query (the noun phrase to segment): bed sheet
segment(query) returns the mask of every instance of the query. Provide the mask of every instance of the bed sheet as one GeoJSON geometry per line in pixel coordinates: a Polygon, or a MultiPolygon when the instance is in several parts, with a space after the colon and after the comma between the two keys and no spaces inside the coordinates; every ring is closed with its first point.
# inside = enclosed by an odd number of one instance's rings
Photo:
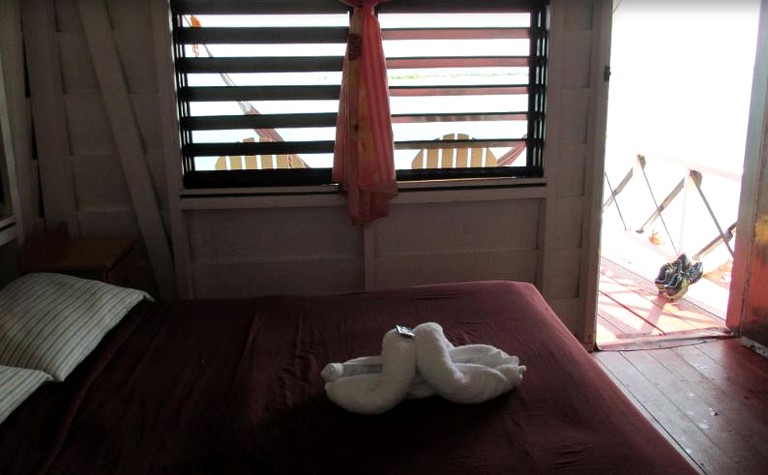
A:
{"type": "Polygon", "coordinates": [[[695,473],[688,464],[638,412],[562,324],[532,284],[495,281],[424,286],[401,289],[298,297],[276,296],[251,299],[140,303],[64,383],[46,383],[0,425],[0,473],[398,473],[695,473]],[[428,321],[439,322],[452,344],[486,343],[518,357],[528,369],[519,387],[491,401],[473,405],[452,404],[438,397],[405,401],[383,415],[369,416],[350,413],[332,404],[324,393],[320,372],[327,363],[380,353],[382,335],[396,324],[412,326],[428,321]]]}

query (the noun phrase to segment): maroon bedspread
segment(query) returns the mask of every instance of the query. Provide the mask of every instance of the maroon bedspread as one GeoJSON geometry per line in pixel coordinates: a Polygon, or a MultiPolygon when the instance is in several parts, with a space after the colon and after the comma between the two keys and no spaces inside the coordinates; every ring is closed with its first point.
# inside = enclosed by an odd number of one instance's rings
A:
{"type": "Polygon", "coordinates": [[[64,383],[46,383],[0,426],[0,474],[73,473],[81,474],[138,473],[540,473],[560,471],[586,473],[687,473],[693,470],[623,396],[553,314],[532,285],[505,281],[431,286],[376,292],[300,297],[270,297],[242,300],[140,304],[64,383]],[[374,416],[355,415],[333,405],[324,394],[320,372],[326,363],[380,353],[381,338],[395,323],[413,326],[426,321],[438,321],[453,344],[487,343],[519,357],[528,368],[521,386],[496,399],[479,405],[454,405],[437,397],[404,402],[386,414],[374,416]]]}

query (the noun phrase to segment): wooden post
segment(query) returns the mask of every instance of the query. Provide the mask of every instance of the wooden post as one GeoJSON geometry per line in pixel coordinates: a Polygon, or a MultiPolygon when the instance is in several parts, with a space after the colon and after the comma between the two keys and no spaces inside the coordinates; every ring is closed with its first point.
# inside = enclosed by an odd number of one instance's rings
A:
{"type": "MultiPolygon", "coordinates": [[[[0,2],[0,127],[6,162],[7,182],[3,183],[11,203],[11,209],[15,226],[6,226],[8,216],[3,215],[0,228],[5,236],[12,236],[22,244],[26,234],[30,232],[35,216],[30,173],[32,165],[31,154],[31,145],[27,139],[32,136],[28,127],[31,127],[24,91],[23,41],[21,35],[20,13],[18,4],[7,2],[0,2]]],[[[6,239],[0,239],[0,243],[5,243],[6,239]]]]}
{"type": "Polygon", "coordinates": [[[167,195],[173,246],[177,290],[179,298],[191,298],[195,296],[191,269],[191,261],[186,221],[181,206],[181,193],[183,189],[181,163],[179,127],[176,106],[171,32],[169,8],[169,0],[152,0],[151,5],[152,27],[155,46],[155,55],[158,85],[158,101],[162,128],[163,146],[165,161],[167,195]]]}
{"type": "Polygon", "coordinates": [[[22,222],[22,214],[20,213],[18,187],[17,187],[15,167],[16,154],[14,150],[14,139],[11,128],[11,116],[9,112],[9,92],[6,88],[3,65],[3,42],[0,40],[0,146],[0,158],[4,158],[4,168],[0,173],[0,177],[3,181],[1,189],[5,195],[3,199],[8,199],[11,203],[4,203],[0,217],[0,246],[16,238],[19,233],[18,228],[23,229],[22,222]]]}
{"type": "Polygon", "coordinates": [[[78,3],[83,26],[120,160],[122,165],[135,213],[153,271],[161,298],[169,299],[175,296],[173,281],[173,264],[168,239],[164,229],[154,188],[144,149],[130,100],[128,88],[124,78],[107,10],[103,0],[79,0],[78,3]]]}
{"type": "Polygon", "coordinates": [[[47,0],[27,0],[21,3],[21,15],[24,34],[24,43],[28,74],[35,134],[37,146],[43,203],[45,211],[45,220],[48,225],[66,221],[68,227],[75,235],[79,235],[79,228],[69,140],[59,57],[56,39],[54,3],[47,0]]]}

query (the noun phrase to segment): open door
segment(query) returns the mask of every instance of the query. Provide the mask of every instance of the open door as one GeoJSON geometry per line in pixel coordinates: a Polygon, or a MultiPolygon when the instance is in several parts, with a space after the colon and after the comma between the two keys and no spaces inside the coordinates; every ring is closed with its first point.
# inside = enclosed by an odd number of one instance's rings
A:
{"type": "Polygon", "coordinates": [[[650,2],[642,0],[614,1],[610,88],[601,245],[602,262],[598,314],[598,347],[602,347],[608,333],[625,340],[654,337],[679,338],[729,335],[726,324],[734,246],[740,239],[741,226],[737,226],[747,125],[751,120],[749,110],[760,0],[699,4],[678,1],[650,2]],[[670,289],[659,291],[654,282],[662,266],[683,254],[704,266],[705,277],[690,286],[681,299],[671,299],[670,289]],[[620,322],[628,314],[633,314],[635,322],[620,322]]]}
{"type": "Polygon", "coordinates": [[[745,170],[742,187],[742,196],[739,218],[739,228],[740,238],[736,247],[731,292],[732,296],[728,311],[728,325],[738,329],[744,343],[762,352],[768,347],[768,0],[762,0],[760,22],[746,151],[745,170]]]}

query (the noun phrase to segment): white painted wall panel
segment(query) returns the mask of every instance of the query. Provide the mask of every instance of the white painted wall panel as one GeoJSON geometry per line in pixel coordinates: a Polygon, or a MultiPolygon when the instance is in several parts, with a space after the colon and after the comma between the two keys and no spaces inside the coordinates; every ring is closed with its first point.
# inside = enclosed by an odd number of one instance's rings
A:
{"type": "Polygon", "coordinates": [[[168,202],[167,193],[162,193],[166,187],[166,176],[164,164],[164,155],[162,150],[152,149],[146,153],[145,158],[149,164],[157,200],[162,211],[167,213],[168,209],[168,202]]]}
{"type": "Polygon", "coordinates": [[[99,88],[92,62],[88,54],[84,54],[87,50],[87,45],[81,29],[80,31],[59,32],[57,36],[62,72],[62,81],[65,94],[99,94],[99,88]]]}
{"type": "Polygon", "coordinates": [[[592,48],[593,34],[592,30],[579,30],[566,33],[566,37],[564,57],[565,61],[564,68],[568,73],[564,78],[563,86],[570,89],[583,88],[587,88],[591,83],[591,58],[593,53],[592,48]]]}
{"type": "MultiPolygon", "coordinates": [[[[145,151],[162,151],[162,130],[160,124],[159,114],[157,112],[157,93],[132,93],[130,97],[137,124],[139,128],[145,151]]],[[[164,168],[162,162],[158,162],[151,167],[153,174],[164,168]]]]}
{"type": "Polygon", "coordinates": [[[515,280],[536,283],[539,253],[535,251],[508,251],[477,250],[473,251],[463,251],[414,254],[410,253],[394,254],[375,259],[375,287],[381,288],[434,283],[480,280],[515,280]]]}
{"type": "MultiPolygon", "coordinates": [[[[76,0],[54,0],[53,2],[55,11],[56,31],[63,32],[82,32],[82,25],[78,13],[76,0]]],[[[25,0],[18,0],[22,2],[25,0]]]]}
{"type": "Polygon", "coordinates": [[[138,224],[137,226],[135,215],[132,209],[121,207],[98,206],[82,208],[78,213],[78,219],[80,223],[83,235],[97,237],[102,236],[125,235],[137,235],[138,224]]]}
{"type": "Polygon", "coordinates": [[[571,144],[561,146],[560,150],[563,158],[556,172],[559,185],[556,190],[557,196],[562,197],[583,196],[585,192],[585,170],[587,159],[587,148],[585,144],[571,144]]]}
{"type": "MultiPolygon", "coordinates": [[[[550,306],[567,327],[580,338],[583,337],[579,333],[584,321],[583,309],[584,305],[583,298],[558,298],[550,297],[546,300],[550,306]]],[[[584,343],[583,338],[582,343],[584,343]]]]}
{"type": "Polygon", "coordinates": [[[600,0],[589,0],[576,2],[565,0],[557,3],[557,8],[564,18],[564,26],[566,31],[592,30],[594,27],[594,19],[596,4],[600,3],[600,0]]]}
{"type": "Polygon", "coordinates": [[[553,229],[549,231],[553,233],[553,239],[551,245],[551,249],[573,249],[582,247],[582,234],[584,226],[583,220],[585,197],[577,196],[573,197],[556,198],[554,201],[554,207],[555,219],[558,225],[553,229]]]}
{"type": "Polygon", "coordinates": [[[537,245],[540,210],[540,200],[532,199],[525,200],[437,203],[394,207],[389,217],[376,223],[376,255],[380,257],[391,253],[414,252],[441,252],[479,250],[536,250],[537,245]]]}
{"type": "Polygon", "coordinates": [[[194,294],[196,298],[240,298],[263,295],[286,294],[308,294],[363,289],[363,258],[306,257],[308,258],[273,261],[258,261],[224,262],[192,265],[193,279],[195,285],[194,294]]]}
{"type": "Polygon", "coordinates": [[[286,258],[348,257],[353,258],[362,257],[362,235],[359,229],[350,225],[344,208],[261,209],[198,211],[186,212],[189,229],[192,263],[232,262],[241,260],[260,261],[278,260],[286,258]]]}
{"type": "Polygon", "coordinates": [[[552,260],[557,263],[558,268],[557,272],[548,272],[545,277],[547,286],[550,290],[549,295],[549,299],[578,298],[581,290],[579,279],[573,276],[580,276],[580,270],[582,262],[582,249],[557,249],[551,251],[552,260]]]}
{"type": "Polygon", "coordinates": [[[562,114],[566,115],[562,125],[561,136],[561,144],[585,144],[587,139],[589,112],[589,104],[590,90],[582,88],[580,89],[564,89],[562,92],[561,102],[562,114]]]}
{"type": "Polygon", "coordinates": [[[74,155],[101,155],[114,157],[114,166],[119,168],[119,162],[115,155],[115,144],[102,99],[101,93],[92,94],[74,94],[64,96],[70,145],[70,152],[74,155]]]}
{"type": "Polygon", "coordinates": [[[73,155],[72,159],[74,178],[76,185],[76,193],[79,210],[91,208],[119,208],[132,213],[132,205],[123,173],[118,173],[120,165],[113,154],[88,154],[86,155],[73,155]]]}
{"type": "Polygon", "coordinates": [[[129,92],[134,93],[140,93],[157,92],[157,85],[155,64],[153,55],[148,53],[154,51],[151,28],[151,17],[147,0],[138,0],[131,2],[113,0],[107,2],[109,14],[112,21],[114,29],[113,33],[121,63],[124,67],[124,72],[129,92]]]}

